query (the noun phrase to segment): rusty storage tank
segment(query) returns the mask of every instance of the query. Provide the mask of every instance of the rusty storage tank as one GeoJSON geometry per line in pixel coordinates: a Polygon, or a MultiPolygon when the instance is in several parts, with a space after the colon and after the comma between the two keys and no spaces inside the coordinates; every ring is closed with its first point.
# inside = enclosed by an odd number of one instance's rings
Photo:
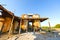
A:
{"type": "Polygon", "coordinates": [[[21,26],[21,28],[24,30],[26,30],[28,25],[28,20],[25,20],[29,17],[28,16],[27,14],[23,14],[22,17],[23,21],[22,19],[21,26]]]}
{"type": "Polygon", "coordinates": [[[37,31],[40,27],[40,20],[37,19],[40,19],[40,15],[36,14],[35,14],[31,17],[34,19],[35,19],[32,24],[34,28],[35,27],[37,31]]]}
{"type": "Polygon", "coordinates": [[[7,17],[6,18],[5,16],[4,21],[2,32],[5,33],[3,32],[8,32],[11,24],[11,18],[7,17]],[[8,21],[9,21],[9,22],[8,23],[8,21]]]}
{"type": "Polygon", "coordinates": [[[4,18],[0,17],[0,31],[1,33],[4,22],[4,18]]]}

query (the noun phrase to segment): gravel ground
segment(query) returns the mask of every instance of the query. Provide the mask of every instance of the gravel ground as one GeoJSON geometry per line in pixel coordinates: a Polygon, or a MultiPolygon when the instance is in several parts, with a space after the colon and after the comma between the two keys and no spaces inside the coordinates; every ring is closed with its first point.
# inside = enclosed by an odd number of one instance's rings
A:
{"type": "Polygon", "coordinates": [[[35,35],[33,32],[29,32],[27,33],[23,33],[19,35],[20,34],[16,35],[15,35],[11,37],[8,39],[6,40],[60,40],[60,36],[56,34],[49,33],[45,33],[44,35],[44,33],[40,33],[36,32],[35,35]],[[56,37],[56,35],[57,35],[57,36],[56,37]]]}
{"type": "Polygon", "coordinates": [[[47,33],[46,35],[40,34],[35,34],[36,36],[37,37],[33,40],[60,40],[60,36],[58,35],[56,36],[55,34],[47,33]]]}
{"type": "Polygon", "coordinates": [[[30,33],[24,33],[20,35],[14,36],[13,37],[8,39],[9,40],[34,40],[36,38],[35,34],[34,36],[32,32],[30,33]]]}

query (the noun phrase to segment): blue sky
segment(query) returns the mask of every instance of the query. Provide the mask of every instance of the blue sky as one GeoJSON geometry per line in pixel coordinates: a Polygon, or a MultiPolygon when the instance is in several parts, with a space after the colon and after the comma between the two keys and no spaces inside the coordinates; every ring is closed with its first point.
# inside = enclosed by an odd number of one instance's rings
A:
{"type": "MultiPolygon", "coordinates": [[[[40,15],[40,17],[47,17],[51,20],[50,21],[51,26],[53,26],[57,24],[60,24],[60,0],[0,0],[0,4],[2,4],[4,7],[10,11],[15,12],[13,13],[17,16],[21,16],[23,14],[36,14],[36,13],[40,15]],[[4,3],[6,6],[3,5],[4,3]]],[[[43,22],[40,24],[43,26],[48,26],[48,21],[47,20],[43,22]]]]}

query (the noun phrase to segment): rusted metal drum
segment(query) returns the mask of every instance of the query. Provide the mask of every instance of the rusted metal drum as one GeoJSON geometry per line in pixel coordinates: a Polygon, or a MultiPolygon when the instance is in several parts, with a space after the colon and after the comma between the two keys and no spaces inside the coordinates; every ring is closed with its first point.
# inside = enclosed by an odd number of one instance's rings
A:
{"type": "Polygon", "coordinates": [[[30,17],[26,14],[23,14],[22,17],[22,19],[30,17]]]}
{"type": "Polygon", "coordinates": [[[3,18],[5,19],[4,24],[4,26],[2,30],[3,34],[5,32],[8,32],[10,28],[11,22],[11,18],[7,17],[3,18]]]}
{"type": "Polygon", "coordinates": [[[37,19],[41,17],[39,16],[41,15],[35,14],[31,17],[34,19],[35,19],[32,25],[34,26],[37,31],[40,27],[40,20],[37,19]]]}
{"type": "Polygon", "coordinates": [[[31,17],[34,18],[40,18],[40,15],[36,14],[35,14],[31,17]]]}
{"type": "Polygon", "coordinates": [[[25,20],[29,17],[28,16],[27,14],[23,14],[22,17],[23,21],[22,19],[21,28],[24,30],[26,30],[28,25],[28,20],[25,20]]]}
{"type": "Polygon", "coordinates": [[[4,18],[0,18],[0,33],[2,30],[3,25],[4,21],[4,18]]]}

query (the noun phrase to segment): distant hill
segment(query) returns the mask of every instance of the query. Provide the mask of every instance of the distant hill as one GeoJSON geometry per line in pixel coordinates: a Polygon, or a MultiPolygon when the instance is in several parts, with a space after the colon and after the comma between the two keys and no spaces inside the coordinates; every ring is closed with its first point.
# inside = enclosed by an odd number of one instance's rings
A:
{"type": "Polygon", "coordinates": [[[57,24],[53,27],[56,28],[60,28],[60,24],[57,24]]]}

